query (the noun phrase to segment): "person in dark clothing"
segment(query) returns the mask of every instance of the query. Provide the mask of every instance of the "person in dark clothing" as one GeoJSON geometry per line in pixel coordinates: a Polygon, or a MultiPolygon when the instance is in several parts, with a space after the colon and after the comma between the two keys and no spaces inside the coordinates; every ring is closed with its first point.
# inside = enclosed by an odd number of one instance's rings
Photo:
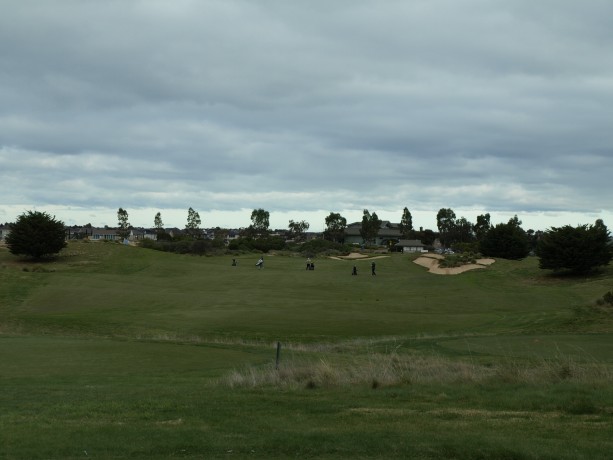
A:
{"type": "Polygon", "coordinates": [[[352,271],[352,276],[357,275],[357,268],[354,264],[352,271]]]}
{"type": "Polygon", "coordinates": [[[371,275],[374,276],[376,275],[376,270],[375,272],[376,265],[374,261],[371,264],[371,275]]]}

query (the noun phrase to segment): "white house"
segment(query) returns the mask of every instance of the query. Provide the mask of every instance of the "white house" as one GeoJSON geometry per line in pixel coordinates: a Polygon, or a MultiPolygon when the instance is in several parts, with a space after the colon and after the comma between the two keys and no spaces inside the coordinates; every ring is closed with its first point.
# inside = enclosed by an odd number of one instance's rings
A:
{"type": "Polygon", "coordinates": [[[394,246],[402,249],[402,253],[428,252],[424,248],[425,245],[419,240],[407,240],[402,239],[394,246]]]}
{"type": "Polygon", "coordinates": [[[0,225],[0,241],[4,241],[11,231],[9,226],[7,225],[0,225]]]}

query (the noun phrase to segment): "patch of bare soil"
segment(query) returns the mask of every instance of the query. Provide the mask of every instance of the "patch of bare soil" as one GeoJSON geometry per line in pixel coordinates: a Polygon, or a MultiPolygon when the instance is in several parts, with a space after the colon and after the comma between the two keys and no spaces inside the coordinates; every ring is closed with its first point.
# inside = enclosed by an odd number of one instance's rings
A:
{"type": "Polygon", "coordinates": [[[455,275],[463,273],[470,270],[485,268],[496,261],[493,259],[478,259],[475,264],[467,264],[459,267],[443,268],[439,266],[439,261],[445,257],[438,254],[427,254],[418,258],[413,262],[428,269],[429,272],[434,274],[449,275],[455,275]]]}

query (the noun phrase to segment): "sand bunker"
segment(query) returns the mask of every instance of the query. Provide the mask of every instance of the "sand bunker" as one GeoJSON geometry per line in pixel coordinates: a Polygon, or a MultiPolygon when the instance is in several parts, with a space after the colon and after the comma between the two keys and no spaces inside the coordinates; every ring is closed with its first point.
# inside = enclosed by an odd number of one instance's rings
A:
{"type": "Polygon", "coordinates": [[[496,261],[493,259],[478,259],[475,264],[468,264],[460,266],[461,267],[446,268],[439,267],[439,261],[445,257],[438,254],[428,254],[418,258],[413,262],[428,269],[430,273],[445,275],[456,275],[471,270],[485,268],[496,261]]]}
{"type": "Polygon", "coordinates": [[[367,259],[369,260],[385,258],[390,257],[386,255],[373,256],[365,254],[357,253],[351,253],[345,256],[333,256],[329,257],[332,259],[339,260],[350,260],[367,259]]]}

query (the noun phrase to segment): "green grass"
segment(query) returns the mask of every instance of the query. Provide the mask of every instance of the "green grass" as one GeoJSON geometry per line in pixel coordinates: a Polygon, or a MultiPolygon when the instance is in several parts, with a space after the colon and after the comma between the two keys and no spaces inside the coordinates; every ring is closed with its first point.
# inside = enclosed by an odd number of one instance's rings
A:
{"type": "Polygon", "coordinates": [[[114,244],[74,243],[48,265],[21,261],[0,247],[0,459],[121,458],[484,458],[529,459],[611,458],[613,418],[613,311],[595,306],[595,301],[612,288],[612,267],[585,278],[556,278],[538,269],[538,260],[498,261],[488,268],[453,276],[433,275],[412,262],[411,256],[397,254],[377,260],[377,277],[370,276],[370,260],[347,261],[317,258],[315,271],[304,271],[304,259],[289,255],[265,256],[265,269],[255,269],[256,255],[241,255],[238,267],[231,267],[232,256],[204,257],[180,256],[114,244]],[[282,342],[280,369],[274,369],[276,341],[282,342]],[[353,263],[360,275],[350,276],[353,263]]]}

